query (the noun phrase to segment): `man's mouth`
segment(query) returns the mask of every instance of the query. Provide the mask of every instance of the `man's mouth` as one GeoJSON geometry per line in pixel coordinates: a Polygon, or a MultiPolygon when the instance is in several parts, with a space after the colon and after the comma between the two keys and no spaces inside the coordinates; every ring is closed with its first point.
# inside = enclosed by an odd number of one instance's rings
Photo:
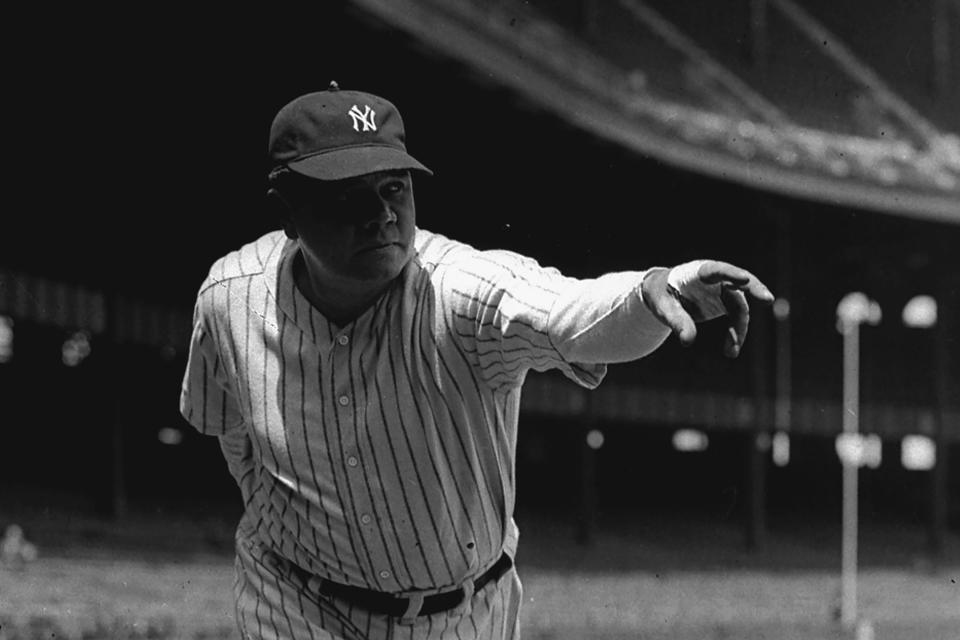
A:
{"type": "Polygon", "coordinates": [[[357,253],[365,253],[378,251],[383,250],[395,246],[399,246],[399,242],[380,242],[376,243],[370,244],[361,248],[357,253]]]}

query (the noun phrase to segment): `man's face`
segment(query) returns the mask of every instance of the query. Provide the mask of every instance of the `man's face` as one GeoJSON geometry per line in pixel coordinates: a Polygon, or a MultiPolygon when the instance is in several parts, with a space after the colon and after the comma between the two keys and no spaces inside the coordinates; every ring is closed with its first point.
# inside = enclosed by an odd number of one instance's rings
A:
{"type": "Polygon", "coordinates": [[[415,224],[415,207],[410,173],[406,171],[388,171],[369,174],[324,185],[322,192],[295,207],[290,221],[299,240],[302,253],[311,273],[323,279],[349,280],[370,284],[386,284],[398,275],[412,256],[415,224]]]}

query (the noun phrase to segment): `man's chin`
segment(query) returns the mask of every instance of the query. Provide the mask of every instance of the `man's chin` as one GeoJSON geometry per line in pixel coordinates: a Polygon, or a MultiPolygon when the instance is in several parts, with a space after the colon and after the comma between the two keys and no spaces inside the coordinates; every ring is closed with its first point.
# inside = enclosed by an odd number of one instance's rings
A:
{"type": "Polygon", "coordinates": [[[375,281],[387,281],[398,277],[411,257],[402,247],[391,245],[390,247],[364,252],[358,256],[355,272],[357,279],[370,282],[375,281]]]}

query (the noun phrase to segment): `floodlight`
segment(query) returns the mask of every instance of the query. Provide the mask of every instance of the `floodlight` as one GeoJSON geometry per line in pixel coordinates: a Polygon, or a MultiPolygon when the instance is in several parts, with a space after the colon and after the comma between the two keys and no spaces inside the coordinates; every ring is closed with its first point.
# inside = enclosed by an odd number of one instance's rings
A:
{"type": "Polygon", "coordinates": [[[166,445],[174,446],[180,444],[183,439],[183,433],[177,429],[169,427],[163,427],[158,433],[157,437],[160,442],[166,445]]]}
{"type": "Polygon", "coordinates": [[[906,435],[901,442],[901,460],[903,467],[909,470],[913,470],[924,471],[932,469],[936,463],[936,446],[933,440],[927,436],[919,435],[906,435]]]}
{"type": "Polygon", "coordinates": [[[10,362],[13,356],[13,343],[14,341],[13,320],[7,316],[0,315],[0,364],[10,362]]]}
{"type": "Polygon", "coordinates": [[[772,442],[772,456],[774,464],[779,467],[784,467],[788,465],[790,460],[790,439],[788,433],[780,431],[774,434],[772,442]]]}
{"type": "Polygon", "coordinates": [[[905,306],[902,312],[902,319],[905,326],[912,328],[931,328],[937,323],[938,311],[936,300],[928,295],[919,295],[912,298],[905,306]]]}
{"type": "Polygon", "coordinates": [[[708,437],[704,432],[691,429],[682,429],[677,431],[673,435],[672,442],[675,449],[682,452],[698,452],[705,451],[708,447],[708,437]]]}
{"type": "Polygon", "coordinates": [[[605,440],[604,434],[599,430],[595,429],[588,432],[586,439],[587,444],[591,449],[596,450],[600,449],[603,445],[605,440]]]}

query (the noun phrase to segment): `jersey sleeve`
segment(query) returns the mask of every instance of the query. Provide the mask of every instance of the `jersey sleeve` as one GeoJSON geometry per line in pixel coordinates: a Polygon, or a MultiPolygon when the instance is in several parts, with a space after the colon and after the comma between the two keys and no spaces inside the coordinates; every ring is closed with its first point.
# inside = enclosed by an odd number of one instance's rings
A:
{"type": "Polygon", "coordinates": [[[242,424],[243,418],[239,408],[236,395],[231,386],[214,334],[209,329],[201,295],[198,299],[194,314],[193,328],[186,370],[181,388],[180,411],[184,418],[201,433],[208,435],[223,435],[242,424]]]}
{"type": "Polygon", "coordinates": [[[454,335],[484,380],[496,389],[520,385],[528,371],[558,370],[582,387],[595,388],[606,374],[605,363],[585,363],[566,358],[554,345],[550,322],[551,308],[571,281],[555,269],[542,267],[535,260],[507,251],[472,251],[461,255],[443,271],[441,287],[454,335]]]}
{"type": "Polygon", "coordinates": [[[638,271],[609,273],[594,279],[577,279],[564,276],[555,269],[543,267],[533,260],[509,251],[473,252],[467,259],[458,260],[452,276],[448,276],[445,294],[451,305],[456,336],[485,379],[495,387],[521,383],[527,370],[558,369],[570,379],[587,388],[594,388],[603,380],[607,364],[637,360],[657,349],[669,337],[670,330],[651,313],[642,300],[640,284],[646,272],[638,271]]]}
{"type": "Polygon", "coordinates": [[[563,287],[551,310],[549,325],[553,343],[565,359],[585,363],[615,363],[631,361],[644,357],[661,346],[670,333],[669,327],[656,318],[643,301],[640,285],[647,271],[611,272],[595,279],[571,280],[563,287]]]}

